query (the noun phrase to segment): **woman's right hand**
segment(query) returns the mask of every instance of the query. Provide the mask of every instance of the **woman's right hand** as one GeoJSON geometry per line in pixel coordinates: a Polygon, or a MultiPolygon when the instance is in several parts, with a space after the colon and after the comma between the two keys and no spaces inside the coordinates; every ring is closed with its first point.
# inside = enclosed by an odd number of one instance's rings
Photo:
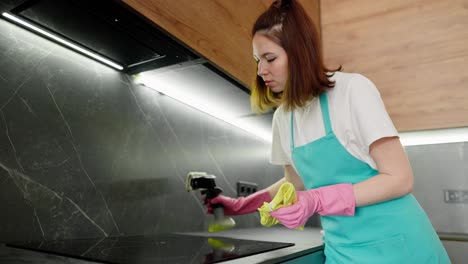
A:
{"type": "Polygon", "coordinates": [[[251,213],[257,211],[258,208],[262,206],[264,202],[270,202],[272,199],[268,191],[266,190],[262,190],[254,193],[246,197],[233,198],[222,195],[218,195],[218,196],[206,202],[206,205],[208,209],[208,213],[212,214],[213,210],[212,205],[217,204],[223,205],[225,215],[239,215],[251,213]]]}

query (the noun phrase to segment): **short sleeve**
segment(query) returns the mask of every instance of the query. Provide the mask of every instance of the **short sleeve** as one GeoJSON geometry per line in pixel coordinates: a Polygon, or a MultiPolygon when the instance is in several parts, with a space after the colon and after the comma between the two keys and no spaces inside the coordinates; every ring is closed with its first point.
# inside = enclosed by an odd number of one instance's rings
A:
{"type": "Polygon", "coordinates": [[[366,146],[367,150],[372,143],[381,138],[388,137],[398,136],[398,133],[392,121],[387,112],[379,92],[373,83],[368,79],[362,75],[356,74],[349,82],[350,102],[352,123],[353,129],[361,143],[366,146]]]}
{"type": "Polygon", "coordinates": [[[278,114],[276,111],[273,118],[272,127],[272,143],[271,148],[270,163],[276,165],[286,165],[290,164],[289,158],[285,152],[281,139],[281,135],[280,126],[278,119],[278,114]]]}

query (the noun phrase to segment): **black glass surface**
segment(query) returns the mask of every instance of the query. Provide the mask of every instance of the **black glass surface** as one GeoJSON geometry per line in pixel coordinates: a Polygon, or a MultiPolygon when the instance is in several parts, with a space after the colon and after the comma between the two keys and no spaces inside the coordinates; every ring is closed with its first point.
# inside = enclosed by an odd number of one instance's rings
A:
{"type": "Polygon", "coordinates": [[[104,263],[127,264],[154,263],[174,264],[199,263],[216,263],[224,261],[266,252],[294,245],[293,243],[283,243],[247,240],[219,237],[209,237],[173,234],[166,234],[154,236],[135,236],[113,237],[90,239],[79,239],[44,241],[35,241],[24,243],[7,243],[7,246],[56,254],[68,257],[72,257],[104,263]]]}

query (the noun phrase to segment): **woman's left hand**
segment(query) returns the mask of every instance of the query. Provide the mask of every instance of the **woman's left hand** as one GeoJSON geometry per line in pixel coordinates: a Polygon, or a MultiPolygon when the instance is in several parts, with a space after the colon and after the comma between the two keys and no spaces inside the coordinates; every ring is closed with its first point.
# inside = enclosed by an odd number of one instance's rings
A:
{"type": "Polygon", "coordinates": [[[293,229],[304,226],[307,221],[314,213],[318,213],[322,215],[340,215],[353,216],[355,209],[355,199],[352,184],[347,183],[343,184],[339,184],[322,187],[305,191],[297,191],[297,202],[290,206],[280,208],[270,213],[271,216],[275,218],[288,228],[293,229]]]}
{"type": "Polygon", "coordinates": [[[310,191],[299,191],[296,193],[298,198],[297,202],[290,206],[280,208],[270,213],[271,216],[275,218],[285,226],[290,229],[294,229],[304,225],[309,218],[315,213],[316,213],[319,207],[319,200],[315,197],[315,193],[310,191]]]}

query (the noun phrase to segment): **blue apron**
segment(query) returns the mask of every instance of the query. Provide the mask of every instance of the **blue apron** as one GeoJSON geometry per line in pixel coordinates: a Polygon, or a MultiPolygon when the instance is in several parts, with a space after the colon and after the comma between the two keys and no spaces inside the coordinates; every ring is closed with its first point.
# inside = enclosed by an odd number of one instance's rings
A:
{"type": "MultiPolygon", "coordinates": [[[[357,263],[361,264],[370,263],[399,263],[451,263],[444,248],[424,211],[411,193],[402,197],[376,204],[355,208],[355,216],[321,216],[322,227],[325,233],[324,238],[326,263],[357,263]]],[[[359,183],[380,173],[366,163],[352,156],[339,142],[332,130],[329,113],[327,96],[324,92],[319,98],[326,135],[314,141],[298,147],[294,147],[294,115],[291,111],[291,137],[290,142],[293,162],[307,189],[342,183],[359,183]]]]}

